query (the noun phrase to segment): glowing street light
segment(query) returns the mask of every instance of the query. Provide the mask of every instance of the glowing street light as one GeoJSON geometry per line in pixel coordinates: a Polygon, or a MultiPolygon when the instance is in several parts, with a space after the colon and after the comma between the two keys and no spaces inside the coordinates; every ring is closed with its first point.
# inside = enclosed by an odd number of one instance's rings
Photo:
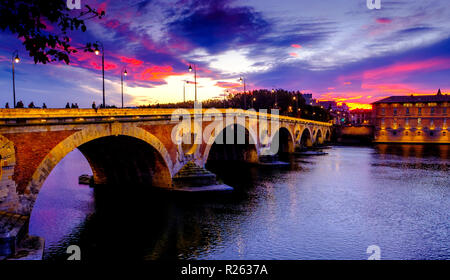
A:
{"type": "Polygon", "coordinates": [[[239,82],[243,84],[244,94],[244,109],[248,109],[246,107],[246,83],[245,78],[241,77],[239,78],[239,82]]]}
{"type": "MultiPolygon", "coordinates": [[[[102,43],[98,41],[97,40],[96,44],[101,46],[102,62],[102,70],[103,88],[103,108],[106,108],[105,103],[105,78],[104,59],[104,47],[102,43]]],[[[100,50],[97,45],[97,47],[94,51],[95,55],[97,55],[97,57],[100,53],[100,50]]]]}
{"type": "Polygon", "coordinates": [[[125,67],[124,66],[121,72],[121,94],[122,108],[124,108],[124,99],[123,95],[124,91],[124,84],[123,86],[124,80],[124,76],[127,76],[128,74],[128,73],[125,67]]]}
{"type": "Polygon", "coordinates": [[[197,78],[196,70],[196,66],[197,65],[193,64],[194,66],[193,68],[190,64],[188,69],[190,73],[191,72],[194,70],[194,76],[195,92],[195,103],[197,103],[197,83],[196,76],[197,78]]]}
{"type": "Polygon", "coordinates": [[[275,102],[274,107],[277,108],[278,107],[277,98],[277,94],[276,96],[275,91],[273,88],[271,92],[272,92],[272,93],[275,97],[275,102]]]}
{"type": "Polygon", "coordinates": [[[15,64],[20,62],[20,59],[18,55],[18,50],[15,50],[12,55],[12,69],[13,87],[13,108],[16,108],[16,104],[15,89],[15,64]]]}

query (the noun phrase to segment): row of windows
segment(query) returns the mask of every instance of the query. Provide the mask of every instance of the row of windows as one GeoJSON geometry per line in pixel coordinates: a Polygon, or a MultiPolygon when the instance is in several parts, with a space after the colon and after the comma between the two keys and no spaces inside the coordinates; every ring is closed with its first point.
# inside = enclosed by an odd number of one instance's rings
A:
{"type": "MultiPolygon", "coordinates": [[[[387,107],[391,106],[395,108],[396,107],[400,107],[402,104],[404,108],[405,107],[423,107],[427,106],[430,107],[434,107],[438,106],[438,103],[434,102],[429,102],[431,103],[406,103],[400,104],[394,103],[390,105],[388,104],[381,104],[378,106],[383,107],[387,107]]],[[[439,104],[443,107],[447,107],[448,106],[448,102],[444,102],[439,104]]]]}
{"type": "MultiPolygon", "coordinates": [[[[437,113],[437,111],[435,107],[431,107],[429,112],[430,112],[431,115],[433,115],[437,113]]],[[[410,115],[411,113],[411,111],[409,107],[406,107],[405,110],[405,115],[410,115]]],[[[422,115],[422,108],[418,107],[420,108],[417,108],[417,115],[422,115]]],[[[443,107],[445,108],[442,108],[442,114],[445,115],[447,114],[447,107],[443,107]]],[[[399,112],[397,108],[394,108],[393,111],[393,115],[398,115],[399,112]]],[[[385,108],[381,108],[381,114],[385,116],[386,112],[385,108]]]]}
{"type": "MultiPolygon", "coordinates": [[[[405,131],[403,134],[406,136],[415,136],[413,135],[422,136],[428,135],[430,136],[434,136],[438,135],[438,133],[434,131],[429,131],[428,133],[422,132],[424,131],[419,131],[415,132],[405,131]]],[[[399,133],[401,132],[394,131],[392,131],[392,135],[396,136],[401,134],[399,133]]],[[[443,136],[447,136],[447,131],[444,131],[440,134],[443,136]]],[[[380,134],[385,137],[386,133],[387,132],[383,131],[380,134]]]]}
{"type": "MultiPolygon", "coordinates": [[[[422,122],[422,118],[417,118],[417,125],[420,126],[421,126],[422,122]]],[[[406,118],[405,121],[405,126],[409,126],[410,122],[409,118],[406,118]]],[[[447,125],[447,121],[446,117],[443,121],[443,127],[446,127],[447,125]]],[[[385,126],[385,118],[381,119],[381,126],[385,126]]],[[[398,124],[398,122],[395,118],[393,121],[393,126],[397,126],[398,124]]],[[[434,125],[434,121],[432,118],[430,121],[430,126],[433,127],[434,125]]]]}

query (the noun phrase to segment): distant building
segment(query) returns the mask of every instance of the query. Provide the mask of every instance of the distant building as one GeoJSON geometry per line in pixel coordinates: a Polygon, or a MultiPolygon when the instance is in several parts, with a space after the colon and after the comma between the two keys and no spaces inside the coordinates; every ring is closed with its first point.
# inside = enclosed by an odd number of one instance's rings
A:
{"type": "Polygon", "coordinates": [[[332,118],[333,124],[338,125],[343,125],[345,124],[350,123],[350,115],[349,108],[344,102],[340,105],[338,105],[336,101],[319,101],[318,100],[317,105],[329,111],[332,118]]]}
{"type": "Polygon", "coordinates": [[[373,103],[375,128],[375,142],[423,143],[450,143],[447,120],[450,101],[450,95],[443,95],[439,89],[437,95],[405,96],[392,96],[373,103]]]}
{"type": "Polygon", "coordinates": [[[355,126],[360,125],[372,125],[373,123],[373,110],[371,109],[355,109],[350,111],[350,116],[351,124],[355,126]]]}
{"type": "Polygon", "coordinates": [[[308,106],[309,105],[315,106],[316,104],[316,99],[313,99],[312,94],[313,93],[304,93],[303,95],[302,93],[302,96],[305,100],[305,102],[308,106]]]}

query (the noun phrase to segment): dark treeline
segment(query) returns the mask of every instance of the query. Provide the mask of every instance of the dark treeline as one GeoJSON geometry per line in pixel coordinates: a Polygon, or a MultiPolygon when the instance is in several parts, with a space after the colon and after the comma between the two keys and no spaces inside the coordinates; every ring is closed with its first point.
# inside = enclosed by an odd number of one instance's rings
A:
{"type": "MultiPolygon", "coordinates": [[[[260,109],[268,109],[279,108],[281,116],[282,115],[297,117],[307,119],[327,122],[331,119],[328,110],[324,109],[319,106],[313,106],[306,104],[305,100],[299,91],[287,91],[282,89],[278,89],[273,91],[264,89],[250,91],[246,94],[241,93],[231,94],[222,99],[211,99],[202,101],[202,108],[237,108],[248,109],[253,108],[257,111],[260,109]]],[[[192,101],[187,101],[187,102],[156,104],[144,106],[140,106],[143,108],[193,108],[194,102],[192,101]]]]}

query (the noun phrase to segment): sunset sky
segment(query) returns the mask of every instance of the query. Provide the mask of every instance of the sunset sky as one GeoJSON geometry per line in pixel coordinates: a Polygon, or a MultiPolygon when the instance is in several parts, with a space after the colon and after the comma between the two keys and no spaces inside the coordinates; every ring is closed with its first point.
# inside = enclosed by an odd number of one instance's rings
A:
{"type": "MultiPolygon", "coordinates": [[[[450,92],[450,6],[447,0],[414,1],[406,0],[382,0],[381,10],[368,10],[365,0],[257,0],[243,1],[221,0],[143,0],[111,1],[81,0],[82,5],[86,4],[107,11],[103,20],[91,20],[87,22],[88,32],[71,33],[72,43],[77,46],[98,40],[104,43],[106,59],[106,103],[120,105],[120,74],[123,67],[127,68],[125,101],[128,106],[155,103],[182,101],[184,80],[193,81],[193,74],[187,71],[189,63],[196,63],[198,70],[198,95],[200,100],[219,97],[226,91],[243,90],[238,78],[243,75],[247,81],[247,89],[280,88],[311,93],[318,99],[345,102],[353,107],[361,107],[384,97],[395,95],[436,93],[439,87],[444,94],[450,92]]],[[[71,57],[71,64],[54,63],[50,65],[35,65],[16,36],[3,31],[0,35],[0,106],[12,101],[11,54],[17,48],[22,60],[16,67],[16,96],[27,105],[32,101],[40,107],[44,101],[50,107],[62,107],[68,102],[77,103],[82,107],[89,107],[93,101],[100,105],[102,97],[101,57],[90,53],[80,53],[71,57]]],[[[194,99],[194,86],[186,85],[187,99],[194,99]]],[[[55,31],[50,25],[49,32],[55,31]]]]}

